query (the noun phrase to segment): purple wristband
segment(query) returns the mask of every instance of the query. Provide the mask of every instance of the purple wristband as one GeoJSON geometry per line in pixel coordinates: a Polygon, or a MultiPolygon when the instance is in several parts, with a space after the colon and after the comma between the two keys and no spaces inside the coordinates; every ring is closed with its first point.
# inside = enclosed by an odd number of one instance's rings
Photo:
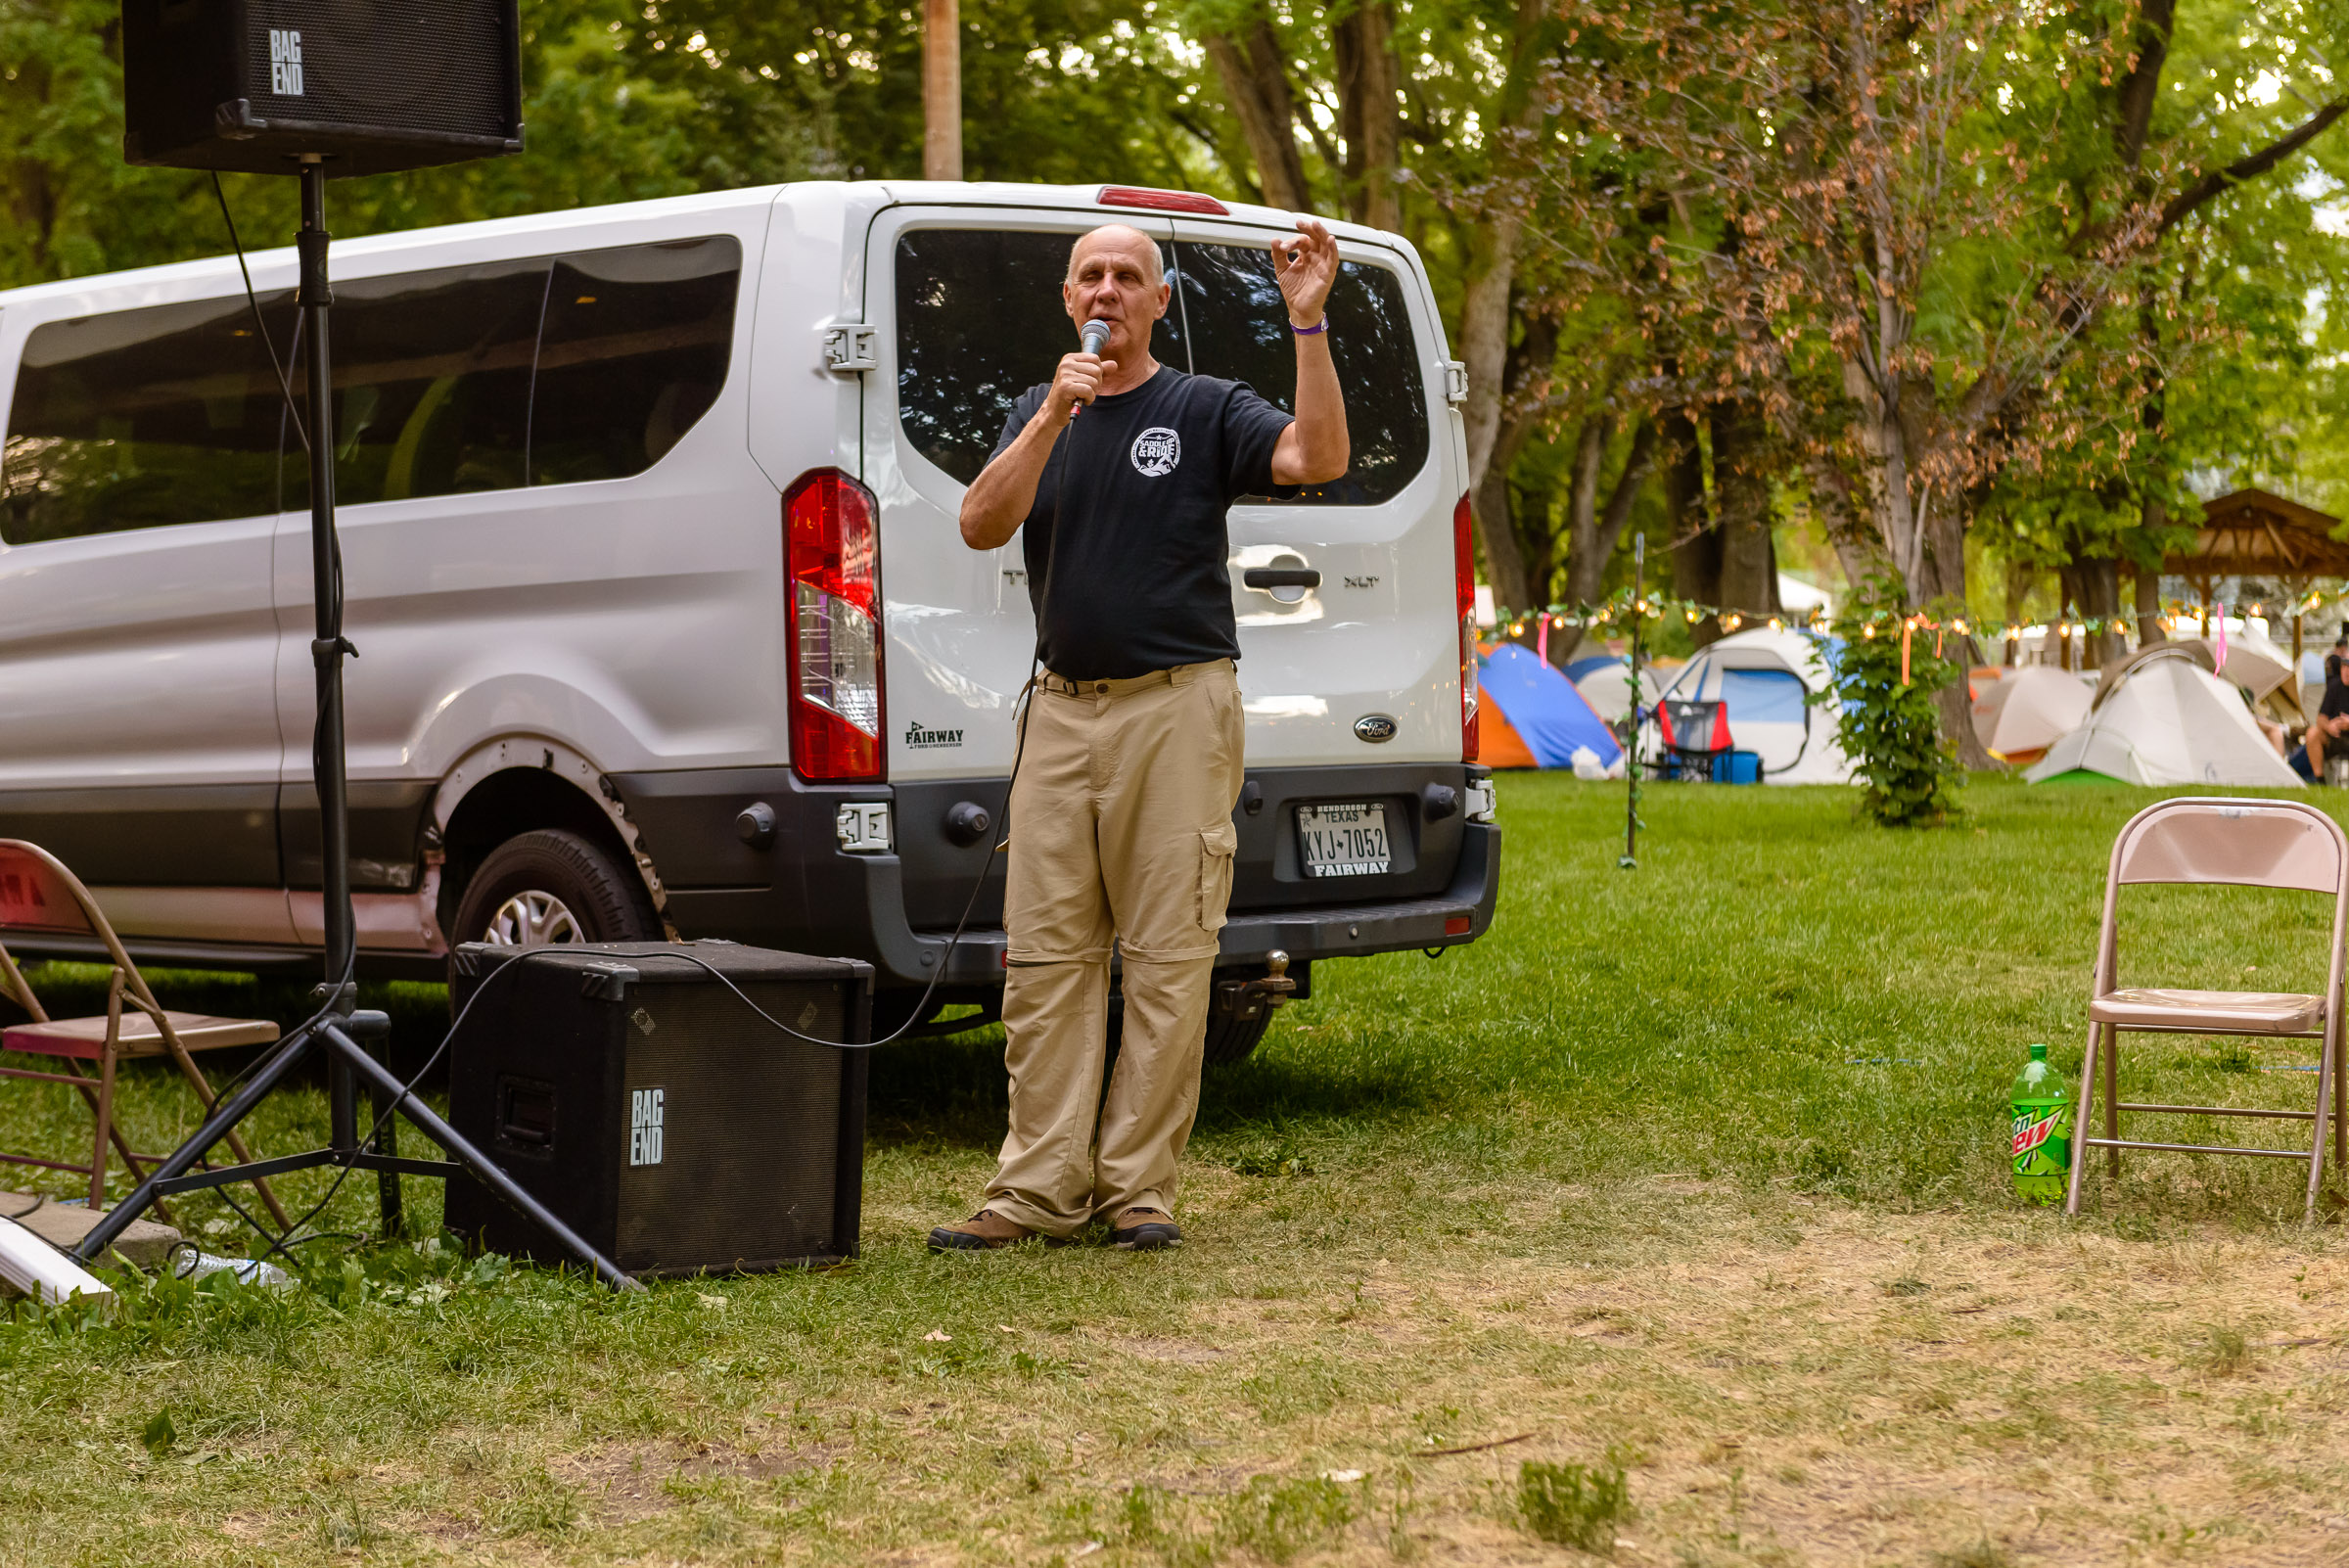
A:
{"type": "Polygon", "coordinates": [[[1309,328],[1301,328],[1290,322],[1290,329],[1295,336],[1302,337],[1320,335],[1328,331],[1328,320],[1325,314],[1317,324],[1309,328]]]}

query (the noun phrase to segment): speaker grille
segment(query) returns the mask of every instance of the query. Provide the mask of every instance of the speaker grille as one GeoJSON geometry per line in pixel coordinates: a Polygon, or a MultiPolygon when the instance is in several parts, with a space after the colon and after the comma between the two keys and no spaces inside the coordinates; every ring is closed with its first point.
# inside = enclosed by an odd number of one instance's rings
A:
{"type": "Polygon", "coordinates": [[[509,97],[506,70],[513,47],[506,41],[502,8],[471,0],[253,0],[248,12],[250,34],[244,41],[253,111],[261,117],[443,134],[478,135],[503,121],[509,97]],[[273,93],[272,33],[299,33],[301,94],[273,93]]]}
{"type": "MultiPolygon", "coordinates": [[[[641,987],[631,991],[629,1008],[651,1024],[649,1032],[632,1015],[622,1090],[623,1103],[640,1090],[662,1089],[661,1163],[631,1166],[621,1149],[616,1261],[630,1270],[760,1264],[824,1254],[833,1246],[843,1083],[843,1052],[782,1036],[715,983],[641,987]]],[[[760,1007],[794,1029],[831,1040],[846,1038],[842,986],[745,984],[742,988],[760,1007]]]]}

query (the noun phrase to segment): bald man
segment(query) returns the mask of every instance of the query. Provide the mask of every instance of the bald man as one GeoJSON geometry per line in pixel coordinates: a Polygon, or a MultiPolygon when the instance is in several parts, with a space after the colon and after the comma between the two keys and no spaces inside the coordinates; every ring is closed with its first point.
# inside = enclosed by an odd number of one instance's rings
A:
{"type": "Polygon", "coordinates": [[[1021,531],[1044,671],[1028,700],[1009,812],[1005,1028],[1011,1126],[978,1214],[930,1232],[933,1249],[990,1249],[1039,1236],[1064,1240],[1100,1218],[1118,1248],[1161,1249],[1181,1240],[1173,1213],[1177,1162],[1195,1116],[1211,978],[1230,887],[1243,741],[1225,516],[1239,496],[1335,481],[1350,460],[1345,412],[1322,311],[1337,271],[1336,245],[1322,224],[1306,219],[1271,249],[1298,358],[1294,418],[1237,383],[1176,371],[1154,360],[1149,342],[1172,298],[1155,242],[1124,224],[1094,229],[1075,242],[1061,295],[1073,327],[1107,322],[1104,352],[1065,354],[1051,383],[1031,388],[1014,406],[990,462],[965,494],[959,526],[969,547],[993,551],[1021,531]],[[1102,1096],[1112,951],[1121,959],[1125,1021],[1116,1072],[1102,1096]]]}

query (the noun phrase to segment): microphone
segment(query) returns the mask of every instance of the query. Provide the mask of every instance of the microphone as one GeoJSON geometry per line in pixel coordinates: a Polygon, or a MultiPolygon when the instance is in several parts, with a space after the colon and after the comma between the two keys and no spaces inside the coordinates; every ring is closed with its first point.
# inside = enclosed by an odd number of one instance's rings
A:
{"type": "Polygon", "coordinates": [[[1086,322],[1081,331],[1081,346],[1083,352],[1099,355],[1103,350],[1112,333],[1112,324],[1105,319],[1095,318],[1086,322]]]}

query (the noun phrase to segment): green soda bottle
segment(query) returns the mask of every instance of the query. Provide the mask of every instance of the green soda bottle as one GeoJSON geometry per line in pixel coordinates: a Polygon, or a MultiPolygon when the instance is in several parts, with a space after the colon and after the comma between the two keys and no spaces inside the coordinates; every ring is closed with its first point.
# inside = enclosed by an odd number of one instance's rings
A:
{"type": "Polygon", "coordinates": [[[2017,1192],[2028,1204],[2052,1205],[2062,1202],[2068,1178],[2071,1151],[2073,1099],[2062,1078],[2048,1062],[2048,1045],[2037,1042],[2029,1046],[2029,1059],[2010,1089],[2012,1174],[2017,1192]]]}

